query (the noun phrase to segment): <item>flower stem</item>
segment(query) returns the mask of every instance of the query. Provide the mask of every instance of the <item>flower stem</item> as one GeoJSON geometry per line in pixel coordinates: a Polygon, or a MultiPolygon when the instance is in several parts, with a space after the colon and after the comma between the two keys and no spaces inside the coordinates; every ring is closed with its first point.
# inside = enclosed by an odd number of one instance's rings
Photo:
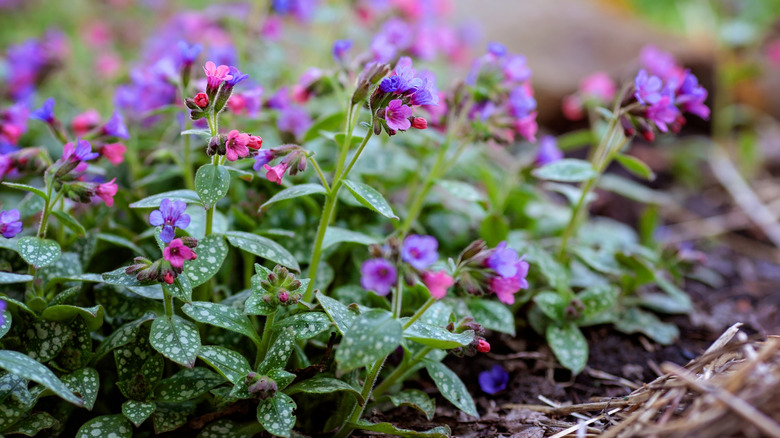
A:
{"type": "Polygon", "coordinates": [[[382,382],[377,386],[373,392],[374,396],[377,397],[385,393],[397,381],[402,378],[416,365],[425,358],[425,356],[433,349],[430,347],[425,347],[411,358],[410,360],[401,364],[382,382]]]}
{"type": "Polygon", "coordinates": [[[315,158],[313,156],[308,158],[317,173],[323,186],[324,186],[329,193],[330,190],[330,186],[327,181],[321,168],[315,158]]]}
{"type": "Polygon", "coordinates": [[[272,327],[274,323],[276,312],[266,315],[266,318],[263,330],[262,337],[260,344],[258,345],[256,359],[255,367],[256,369],[265,357],[270,344],[271,338],[272,327]]]}
{"type": "Polygon", "coordinates": [[[403,330],[405,330],[409,327],[424,314],[426,310],[432,306],[436,302],[436,298],[430,297],[423,306],[418,309],[415,313],[403,326],[403,330]]]}
{"type": "Polygon", "coordinates": [[[166,315],[169,319],[173,317],[173,298],[166,286],[163,286],[164,300],[164,306],[166,315]]]}
{"type": "Polygon", "coordinates": [[[371,396],[373,387],[376,382],[379,373],[387,358],[386,356],[380,360],[376,362],[369,372],[364,383],[361,394],[366,402],[362,405],[357,404],[354,408],[349,418],[345,422],[340,429],[334,436],[334,438],[346,438],[351,434],[355,427],[348,425],[351,423],[353,424],[358,422],[371,396]]]}

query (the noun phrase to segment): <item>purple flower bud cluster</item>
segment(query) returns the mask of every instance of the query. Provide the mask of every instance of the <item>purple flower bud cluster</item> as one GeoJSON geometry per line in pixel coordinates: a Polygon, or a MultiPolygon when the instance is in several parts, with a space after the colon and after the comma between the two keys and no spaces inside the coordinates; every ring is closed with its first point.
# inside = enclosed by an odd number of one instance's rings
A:
{"type": "Polygon", "coordinates": [[[529,264],[504,242],[491,249],[481,240],[477,240],[464,249],[459,256],[457,264],[460,274],[455,283],[468,293],[474,295],[482,295],[493,292],[502,303],[512,305],[515,301],[514,294],[523,289],[527,289],[529,285],[526,279],[529,271],[529,264]]]}
{"type": "Polygon", "coordinates": [[[300,280],[296,279],[294,275],[286,268],[276,264],[273,270],[264,278],[260,278],[259,285],[262,290],[257,291],[262,294],[262,299],[265,304],[275,308],[279,306],[293,306],[301,301],[304,289],[300,280]]]}

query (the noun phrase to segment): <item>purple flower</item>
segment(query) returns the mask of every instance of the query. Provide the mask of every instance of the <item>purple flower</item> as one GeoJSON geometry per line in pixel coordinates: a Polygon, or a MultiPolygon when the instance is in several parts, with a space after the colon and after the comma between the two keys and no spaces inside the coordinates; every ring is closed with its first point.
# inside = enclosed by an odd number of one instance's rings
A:
{"type": "Polygon", "coordinates": [[[255,162],[252,168],[256,171],[259,172],[264,169],[264,165],[268,164],[274,157],[274,153],[268,149],[263,149],[258,151],[257,155],[254,156],[255,162]]]}
{"type": "Polygon", "coordinates": [[[35,110],[30,114],[30,118],[40,120],[49,123],[53,122],[55,118],[54,114],[55,98],[48,98],[44,103],[41,108],[35,110]]]}
{"type": "Polygon", "coordinates": [[[336,62],[341,63],[345,62],[347,53],[351,48],[354,43],[350,40],[338,40],[334,42],[332,48],[332,52],[333,58],[336,62]]]}
{"type": "Polygon", "coordinates": [[[506,241],[502,241],[498,245],[492,252],[486,261],[486,266],[493,270],[501,276],[506,278],[515,276],[517,272],[517,268],[516,264],[518,260],[518,255],[516,251],[507,247],[506,241]]]}
{"type": "Polygon", "coordinates": [[[232,87],[244,80],[250,76],[247,74],[242,74],[235,66],[230,66],[229,71],[229,76],[233,76],[231,78],[224,81],[225,85],[232,87]]]}
{"type": "Polygon", "coordinates": [[[388,294],[397,281],[397,271],[395,267],[392,263],[382,258],[376,258],[365,261],[361,267],[361,285],[364,289],[373,291],[379,295],[384,296],[388,294]]]}
{"type": "Polygon", "coordinates": [[[535,160],[536,165],[541,166],[557,161],[563,158],[563,153],[557,146],[556,138],[552,136],[543,136],[539,142],[539,146],[535,160]]]}
{"type": "Polygon", "coordinates": [[[662,82],[660,78],[656,76],[648,76],[647,72],[644,69],[639,71],[635,79],[635,96],[639,102],[646,105],[658,102],[661,98],[661,94],[662,82]]]}
{"type": "Polygon", "coordinates": [[[511,81],[524,82],[531,78],[531,69],[529,68],[525,57],[521,55],[516,55],[508,58],[503,66],[503,71],[506,78],[511,81]]]}
{"type": "Polygon", "coordinates": [[[115,110],[111,117],[102,129],[103,133],[109,136],[124,139],[129,139],[129,134],[122,115],[118,110],[115,110]]]}
{"type": "Polygon", "coordinates": [[[5,321],[4,314],[7,308],[7,302],[4,300],[0,299],[0,325],[3,325],[5,321]]]}
{"type": "Polygon", "coordinates": [[[427,268],[438,260],[438,242],[435,237],[425,235],[409,235],[404,239],[401,251],[402,259],[413,267],[418,270],[423,270],[427,268]]]}
{"type": "MultiPolygon", "coordinates": [[[[20,212],[16,209],[12,209],[8,211],[4,210],[0,212],[0,234],[9,239],[12,238],[22,231],[22,223],[20,220],[20,212]]],[[[0,301],[1,304],[4,301],[0,301]]]]}
{"type": "Polygon", "coordinates": [[[308,130],[312,123],[312,119],[309,115],[303,108],[295,106],[289,106],[281,111],[277,120],[277,128],[281,131],[291,132],[296,137],[300,137],[308,130]]]}
{"type": "Polygon", "coordinates": [[[428,106],[433,105],[438,105],[439,98],[438,95],[438,91],[436,88],[436,78],[434,73],[425,71],[427,72],[422,72],[420,76],[421,84],[417,90],[410,97],[410,104],[420,106],[424,105],[428,106]]]}
{"type": "Polygon", "coordinates": [[[478,377],[478,379],[481,389],[488,394],[495,394],[505,389],[509,380],[509,375],[500,365],[496,364],[490,370],[481,372],[478,377]]]}
{"type": "Polygon", "coordinates": [[[159,210],[155,210],[150,213],[149,220],[150,224],[154,226],[163,226],[160,236],[161,240],[166,243],[171,242],[175,235],[175,228],[186,229],[190,222],[190,216],[184,212],[186,208],[186,203],[182,201],[175,201],[171,202],[167,197],[161,201],[159,210]]]}
{"type": "Polygon", "coordinates": [[[99,156],[99,152],[92,152],[92,145],[86,140],[77,139],[76,146],[72,143],[68,143],[63,146],[63,155],[62,157],[63,161],[69,161],[67,160],[82,162],[91,160],[96,158],[99,156]]]}
{"type": "Polygon", "coordinates": [[[489,53],[496,57],[502,57],[507,54],[507,50],[506,46],[500,43],[496,42],[490,42],[487,47],[488,53],[489,53]]]}
{"type": "Polygon", "coordinates": [[[675,100],[682,110],[696,115],[704,119],[708,119],[710,114],[710,109],[704,103],[708,95],[707,90],[702,87],[698,82],[696,76],[686,71],[685,76],[680,87],[677,91],[677,95],[675,100]]]}
{"type": "Polygon", "coordinates": [[[400,99],[394,99],[389,102],[388,106],[385,110],[385,117],[388,128],[395,130],[399,130],[403,131],[408,130],[411,126],[411,122],[407,119],[412,116],[412,111],[411,107],[404,105],[400,99]]]}
{"type": "Polygon", "coordinates": [[[511,90],[509,96],[509,105],[512,115],[516,118],[521,119],[529,115],[537,106],[537,102],[528,92],[524,86],[518,86],[511,90]]]}
{"type": "Polygon", "coordinates": [[[490,290],[497,295],[498,299],[504,304],[511,305],[515,302],[514,294],[522,289],[527,289],[529,286],[526,278],[529,270],[529,263],[521,259],[514,263],[515,271],[514,275],[506,277],[499,276],[490,278],[489,283],[490,290]]]}
{"type": "Polygon", "coordinates": [[[647,108],[646,115],[647,119],[653,122],[661,132],[667,132],[668,130],[667,124],[670,124],[674,122],[679,114],[678,108],[674,105],[673,98],[667,95],[663,97],[655,103],[651,105],[647,108]]]}
{"type": "Polygon", "coordinates": [[[281,110],[287,108],[290,104],[289,93],[287,87],[282,87],[277,90],[268,100],[266,104],[269,108],[281,110]]]}
{"type": "Polygon", "coordinates": [[[658,77],[664,81],[679,78],[682,70],[677,64],[674,56],[670,53],[663,51],[652,45],[648,45],[643,48],[640,53],[640,63],[653,75],[658,77]]]}
{"type": "Polygon", "coordinates": [[[182,64],[187,65],[192,65],[198,56],[203,50],[203,46],[197,43],[191,44],[181,39],[178,43],[179,54],[179,58],[182,64]]]}

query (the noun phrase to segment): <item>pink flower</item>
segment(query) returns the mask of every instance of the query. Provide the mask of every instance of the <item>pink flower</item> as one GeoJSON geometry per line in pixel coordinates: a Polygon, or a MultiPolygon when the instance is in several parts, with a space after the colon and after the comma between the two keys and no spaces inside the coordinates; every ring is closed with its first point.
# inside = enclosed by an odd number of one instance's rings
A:
{"type": "Polygon", "coordinates": [[[247,144],[247,147],[251,149],[256,150],[260,149],[262,146],[263,140],[260,136],[249,135],[249,140],[247,144]]]}
{"type": "Polygon", "coordinates": [[[528,115],[515,121],[515,130],[521,135],[529,141],[534,142],[536,141],[536,134],[538,129],[538,125],[536,119],[537,112],[534,111],[528,115]]]}
{"type": "Polygon", "coordinates": [[[192,249],[184,245],[181,239],[177,238],[172,240],[168,246],[164,249],[163,254],[164,258],[175,268],[182,268],[185,260],[193,260],[198,257],[192,249]]]}
{"type": "Polygon", "coordinates": [[[226,156],[229,161],[235,161],[240,157],[245,157],[249,154],[249,150],[247,146],[250,140],[249,134],[244,133],[240,133],[236,130],[232,130],[227,134],[226,151],[226,156]]]}
{"type": "Polygon", "coordinates": [[[116,178],[113,178],[111,181],[98,185],[96,191],[96,195],[103,200],[108,207],[112,207],[114,202],[113,197],[117,194],[118,187],[115,183],[116,178]]]}
{"type": "Polygon", "coordinates": [[[225,65],[221,65],[217,67],[212,61],[208,61],[203,68],[206,75],[207,79],[208,88],[216,90],[223,81],[232,79],[232,75],[228,74],[230,70],[229,66],[225,65]]]}
{"type": "Polygon", "coordinates": [[[288,163],[283,162],[273,167],[266,164],[262,167],[267,170],[266,177],[270,182],[276,182],[281,185],[283,177],[287,169],[288,163]]]}
{"type": "Polygon", "coordinates": [[[123,162],[125,153],[127,149],[123,144],[119,143],[112,143],[104,145],[101,151],[103,156],[110,162],[115,166],[116,166],[123,162]]]}
{"type": "Polygon", "coordinates": [[[519,259],[516,263],[516,272],[514,276],[510,277],[505,277],[497,276],[490,279],[489,284],[491,291],[495,293],[501,302],[510,305],[515,302],[514,294],[522,289],[528,288],[528,283],[526,279],[529,268],[529,263],[519,259]]]}
{"type": "Polygon", "coordinates": [[[411,123],[411,126],[416,129],[427,129],[428,125],[426,119],[421,117],[415,117],[411,123]]]}
{"type": "Polygon", "coordinates": [[[206,94],[201,92],[197,94],[194,98],[194,102],[197,106],[201,108],[205,108],[208,107],[209,103],[209,99],[207,95],[206,94]]]}
{"type": "Polygon", "coordinates": [[[617,86],[610,76],[604,72],[597,72],[583,79],[580,85],[580,90],[585,96],[595,98],[602,102],[608,102],[612,100],[617,92],[617,86]]]}
{"type": "Polygon", "coordinates": [[[82,136],[89,132],[100,124],[100,115],[95,109],[91,109],[75,116],[71,122],[71,128],[76,136],[82,136]]]}
{"type": "Polygon", "coordinates": [[[246,108],[246,100],[242,95],[238,94],[232,94],[227,103],[228,108],[234,113],[239,114],[246,108]]]}
{"type": "Polygon", "coordinates": [[[433,272],[431,271],[425,271],[422,276],[423,283],[428,287],[432,297],[436,299],[441,299],[446,296],[448,288],[453,285],[453,278],[444,271],[433,272]]]}
{"type": "Polygon", "coordinates": [[[579,97],[575,95],[570,95],[565,97],[562,101],[562,110],[563,114],[568,120],[577,121],[583,119],[585,115],[582,108],[583,104],[579,97]]]}
{"type": "Polygon", "coordinates": [[[408,106],[403,104],[402,100],[398,99],[394,99],[389,102],[388,106],[385,110],[385,117],[388,127],[393,130],[399,130],[403,131],[407,130],[411,127],[411,123],[408,119],[412,114],[412,109],[408,106]]]}

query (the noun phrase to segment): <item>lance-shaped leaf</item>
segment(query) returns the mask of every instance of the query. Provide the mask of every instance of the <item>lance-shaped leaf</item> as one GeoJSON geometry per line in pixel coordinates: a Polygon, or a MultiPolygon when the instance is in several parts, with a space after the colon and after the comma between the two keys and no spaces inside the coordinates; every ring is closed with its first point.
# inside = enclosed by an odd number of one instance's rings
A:
{"type": "Polygon", "coordinates": [[[223,328],[227,330],[245,335],[258,344],[261,340],[247,316],[242,313],[238,310],[232,307],[216,303],[197,301],[182,307],[182,311],[196,321],[207,324],[223,328]]]}
{"type": "Polygon", "coordinates": [[[146,313],[140,318],[125,324],[114,331],[104,339],[95,352],[94,360],[98,360],[104,355],[114,349],[128,344],[133,341],[141,325],[151,320],[156,316],[152,313],[146,313]]]}
{"type": "Polygon", "coordinates": [[[9,272],[0,272],[0,284],[26,283],[27,282],[32,281],[34,277],[31,275],[11,273],[9,272]]]}
{"type": "Polygon", "coordinates": [[[86,323],[90,332],[95,331],[103,324],[103,307],[99,305],[87,308],[69,305],[55,305],[45,308],[41,314],[41,318],[50,321],[65,322],[69,322],[80,315],[86,323]]]}
{"type": "Polygon", "coordinates": [[[80,395],[84,402],[83,406],[91,411],[97,399],[99,387],[99,373],[93,368],[84,368],[62,377],[62,381],[74,392],[80,395]]]}
{"type": "Polygon", "coordinates": [[[345,334],[336,352],[336,359],[340,371],[344,372],[373,364],[396,349],[402,341],[402,327],[400,322],[392,317],[389,312],[381,310],[370,310],[357,316],[345,334]]]}
{"type": "MultiPolygon", "coordinates": [[[[192,300],[192,295],[193,287],[188,276],[185,273],[177,276],[172,284],[162,284],[161,287],[167,291],[172,296],[186,303],[190,303],[192,300]]],[[[129,290],[137,293],[139,289],[144,290],[146,288],[133,288],[129,290]]]]}
{"type": "Polygon", "coordinates": [[[4,433],[9,434],[16,434],[28,436],[35,436],[43,430],[52,428],[58,425],[59,423],[56,419],[46,412],[36,412],[18,423],[8,430],[5,430],[4,433]]]}
{"type": "Polygon", "coordinates": [[[295,346],[295,337],[291,328],[285,328],[279,332],[278,336],[271,347],[266,354],[264,359],[257,368],[257,373],[263,375],[275,369],[284,369],[285,366],[295,346]]]}
{"type": "Polygon", "coordinates": [[[39,320],[34,320],[28,330],[24,331],[23,338],[27,351],[28,356],[40,362],[46,362],[52,359],[58,355],[65,345],[74,335],[73,331],[65,324],[53,321],[39,320]]]}
{"type": "Polygon", "coordinates": [[[84,406],[84,401],[73,393],[68,386],[63,383],[53,372],[43,365],[26,355],[15,351],[5,350],[0,350],[0,367],[11,373],[28,380],[36,382],[51,390],[60,397],[69,402],[79,406],[84,406]]]}
{"type": "Polygon", "coordinates": [[[344,184],[356,199],[364,206],[384,216],[389,219],[393,219],[397,220],[398,218],[394,213],[391,207],[387,201],[377,190],[370,186],[362,183],[348,180],[344,180],[344,184]]]}
{"type": "Polygon", "coordinates": [[[276,322],[273,327],[275,331],[285,327],[291,327],[296,339],[301,340],[309,339],[326,330],[333,324],[330,319],[325,313],[319,312],[308,312],[304,313],[300,313],[276,322]]]}
{"type": "Polygon", "coordinates": [[[296,403],[286,394],[282,392],[278,392],[275,396],[265,400],[261,400],[257,409],[257,420],[270,434],[282,437],[289,437],[292,429],[295,425],[296,419],[293,412],[296,408],[296,403]]]}
{"type": "Polygon", "coordinates": [[[479,417],[473,400],[466,387],[458,376],[451,370],[442,363],[428,360],[424,360],[425,367],[437,387],[442,395],[444,397],[464,412],[475,417],[479,417]]]}
{"type": "Polygon", "coordinates": [[[264,237],[249,233],[236,231],[230,231],[225,234],[230,244],[242,250],[300,272],[299,264],[293,255],[283,247],[274,241],[264,237]]]}
{"type": "Polygon", "coordinates": [[[347,306],[332,298],[326,296],[321,293],[317,293],[316,298],[325,311],[334,323],[341,334],[345,334],[354,321],[357,316],[356,314],[349,310],[347,306]]]}
{"type": "Polygon", "coordinates": [[[417,321],[403,332],[403,338],[434,348],[441,349],[449,349],[456,348],[468,345],[472,343],[474,339],[474,330],[467,330],[461,333],[453,333],[441,327],[435,326],[417,321]]]}
{"type": "Polygon", "coordinates": [[[153,402],[142,402],[129,400],[122,404],[121,408],[123,415],[133,423],[136,427],[140,427],[143,422],[156,410],[156,404],[153,402]]]}
{"type": "Polygon", "coordinates": [[[212,234],[200,240],[195,250],[197,257],[195,260],[189,261],[184,265],[184,273],[189,279],[192,287],[196,287],[204,283],[213,277],[218,272],[222,265],[228,252],[228,247],[221,235],[212,234]]]}
{"type": "Polygon", "coordinates": [[[399,428],[389,423],[371,423],[366,420],[361,420],[356,423],[349,423],[352,427],[363,430],[407,438],[447,438],[451,437],[451,432],[448,426],[441,426],[425,431],[420,432],[412,430],[399,428]]]}
{"type": "Polygon", "coordinates": [[[318,184],[302,184],[287,188],[279,192],[263,204],[260,208],[261,210],[274,203],[281,201],[314,194],[326,194],[327,190],[322,186],[318,184]]]}
{"type": "Polygon", "coordinates": [[[283,390],[296,378],[295,374],[285,371],[281,369],[276,369],[268,372],[268,377],[275,381],[277,385],[279,390],[283,390]]]}
{"type": "Polygon", "coordinates": [[[320,374],[316,377],[304,380],[288,388],[285,392],[290,395],[298,393],[327,394],[339,391],[344,391],[354,395],[362,406],[365,402],[359,390],[344,381],[331,377],[323,377],[320,374]]]}
{"type": "Polygon", "coordinates": [[[514,316],[507,306],[497,301],[475,298],[468,301],[468,308],[476,322],[480,323],[482,326],[491,330],[515,336],[515,321],[514,316]]]}
{"type": "Polygon", "coordinates": [[[169,359],[186,367],[193,368],[199,349],[201,345],[200,338],[197,328],[191,323],[175,315],[171,318],[167,317],[157,317],[152,324],[150,336],[150,342],[153,348],[169,359]]]}
{"type": "Polygon", "coordinates": [[[40,189],[36,187],[24,184],[14,183],[5,181],[1,183],[8,187],[18,190],[27,191],[35,194],[41,197],[42,199],[47,200],[48,198],[44,190],[40,189]]]}
{"type": "Polygon", "coordinates": [[[117,414],[115,415],[106,415],[94,418],[85,423],[78,431],[76,438],[89,438],[102,437],[125,438],[131,438],[133,434],[132,431],[132,426],[123,415],[117,414]]]}
{"type": "Polygon", "coordinates": [[[193,403],[170,404],[166,403],[158,403],[155,411],[152,416],[153,427],[156,434],[161,434],[167,432],[173,431],[186,424],[188,416],[192,413],[195,407],[193,403]]]}
{"type": "Polygon", "coordinates": [[[61,254],[61,249],[59,244],[55,241],[40,238],[31,236],[26,236],[19,239],[17,243],[17,251],[27,263],[31,264],[37,269],[49,265],[59,258],[61,254]]]}
{"type": "Polygon", "coordinates": [[[580,182],[588,180],[597,176],[598,174],[595,170],[590,162],[578,159],[567,158],[550,163],[534,170],[531,174],[540,179],[564,182],[580,182]]]}
{"type": "Polygon", "coordinates": [[[397,407],[404,405],[410,406],[423,412],[428,420],[432,420],[435,412],[435,400],[431,398],[423,391],[415,389],[411,389],[407,390],[404,390],[396,394],[389,395],[391,402],[397,407]]]}
{"type": "Polygon", "coordinates": [[[205,368],[197,367],[191,370],[187,369],[182,370],[170,377],[159,382],[155,389],[155,394],[156,400],[166,402],[180,402],[196,398],[226,381],[223,377],[205,368]]]}
{"type": "Polygon", "coordinates": [[[546,335],[547,341],[559,362],[565,367],[570,370],[575,374],[579,374],[584,369],[587,364],[588,354],[588,346],[587,341],[578,327],[572,323],[567,323],[563,325],[551,325],[547,328],[546,335]]]}
{"type": "Polygon", "coordinates": [[[367,235],[359,232],[337,227],[329,226],[326,231],[323,241],[322,248],[324,249],[336,244],[344,242],[356,243],[364,245],[371,245],[379,242],[379,239],[367,235]]]}
{"type": "Polygon", "coordinates": [[[128,206],[131,208],[158,208],[162,200],[167,198],[173,201],[179,200],[189,204],[201,204],[200,198],[199,198],[197,193],[191,190],[176,190],[153,195],[133,203],[128,206]]]}
{"type": "Polygon", "coordinates": [[[12,315],[10,311],[6,308],[5,310],[0,311],[0,326],[0,339],[8,333],[11,327],[12,323],[12,315]]]}
{"type": "Polygon", "coordinates": [[[219,346],[202,346],[197,356],[213,368],[232,383],[237,384],[242,383],[246,376],[252,369],[246,358],[240,354],[232,350],[219,346]]]}
{"type": "Polygon", "coordinates": [[[66,212],[58,210],[54,210],[52,213],[57,219],[61,224],[65,226],[72,231],[77,235],[82,236],[86,235],[86,231],[84,227],[73,216],[66,212]]]}
{"type": "Polygon", "coordinates": [[[131,287],[147,286],[151,283],[143,283],[137,280],[137,278],[133,275],[129,275],[125,273],[126,267],[121,267],[109,272],[101,274],[102,281],[108,284],[131,287]]]}
{"type": "Polygon", "coordinates": [[[262,431],[262,427],[254,419],[249,423],[237,423],[230,420],[220,419],[208,425],[198,434],[197,438],[252,438],[262,431]]]}

